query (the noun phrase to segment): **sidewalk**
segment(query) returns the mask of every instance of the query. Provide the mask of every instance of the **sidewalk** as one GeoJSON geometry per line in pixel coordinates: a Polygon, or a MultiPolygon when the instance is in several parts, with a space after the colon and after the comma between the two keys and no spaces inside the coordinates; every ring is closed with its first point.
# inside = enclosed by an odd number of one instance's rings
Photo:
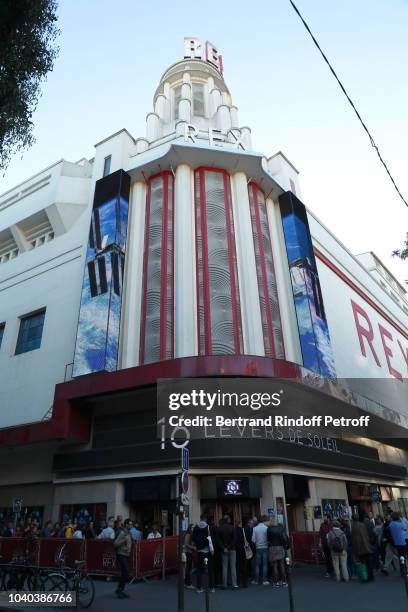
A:
{"type": "MultiPolygon", "coordinates": [[[[408,599],[406,595],[403,580],[396,575],[386,577],[378,573],[373,583],[361,583],[354,581],[347,583],[339,583],[323,577],[322,569],[314,567],[304,567],[293,570],[295,612],[408,612],[408,599]]],[[[177,612],[177,576],[171,576],[164,582],[160,580],[152,580],[147,583],[142,582],[131,585],[126,589],[131,598],[119,601],[114,595],[115,583],[96,580],[96,598],[90,610],[97,612],[177,612]]],[[[252,586],[235,591],[229,590],[225,591],[216,589],[216,593],[210,595],[210,612],[289,612],[288,589],[274,589],[270,586],[252,586]]],[[[205,594],[187,590],[185,594],[185,605],[184,612],[205,612],[205,594]]],[[[24,610],[40,610],[40,608],[24,608],[24,610]]]]}

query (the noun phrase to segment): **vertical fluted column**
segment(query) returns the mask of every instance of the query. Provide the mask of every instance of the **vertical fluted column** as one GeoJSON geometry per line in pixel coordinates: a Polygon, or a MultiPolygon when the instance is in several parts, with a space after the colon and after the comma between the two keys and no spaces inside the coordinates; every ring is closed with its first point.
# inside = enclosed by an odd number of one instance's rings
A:
{"type": "Polygon", "coordinates": [[[279,207],[271,198],[267,198],[266,203],[269,227],[271,239],[277,288],[280,314],[285,351],[285,359],[297,363],[303,364],[295,309],[293,300],[293,296],[286,250],[279,207]]]}
{"type": "Polygon", "coordinates": [[[251,150],[252,148],[252,143],[251,130],[250,128],[245,126],[246,127],[241,127],[241,133],[243,136],[243,141],[247,149],[251,150]]]}
{"type": "Polygon", "coordinates": [[[155,140],[160,137],[160,119],[158,114],[154,112],[150,112],[146,117],[146,121],[147,137],[150,142],[155,140]]]}
{"type": "Polygon", "coordinates": [[[238,114],[238,108],[235,106],[231,106],[230,110],[231,120],[232,128],[239,127],[238,114]]]}
{"type": "Polygon", "coordinates": [[[145,231],[146,187],[143,182],[136,182],[132,187],[129,215],[124,291],[124,307],[121,327],[122,349],[121,368],[136,367],[139,363],[140,330],[143,272],[144,241],[145,231]]]}
{"type": "Polygon", "coordinates": [[[165,121],[165,112],[166,98],[164,94],[158,94],[158,96],[156,97],[154,109],[156,114],[159,116],[162,121],[165,121]]]}
{"type": "Polygon", "coordinates": [[[216,119],[217,127],[223,133],[227,133],[231,126],[231,119],[230,110],[228,106],[223,104],[218,107],[216,119]]]}
{"type": "Polygon", "coordinates": [[[194,194],[193,185],[194,175],[192,170],[187,164],[181,164],[176,168],[175,185],[175,268],[175,277],[174,281],[175,293],[175,357],[183,357],[197,354],[196,281],[195,244],[194,194]]]}
{"type": "Polygon", "coordinates": [[[247,181],[245,173],[239,172],[232,175],[232,194],[238,270],[244,345],[244,353],[252,355],[265,355],[264,347],[262,324],[260,308],[255,256],[247,181]]]}
{"type": "Polygon", "coordinates": [[[220,91],[216,88],[213,88],[210,93],[210,116],[212,116],[216,113],[218,108],[222,101],[221,99],[221,95],[220,91]]]}
{"type": "Polygon", "coordinates": [[[136,153],[140,153],[145,151],[148,149],[149,145],[149,141],[145,138],[141,137],[142,138],[138,138],[135,142],[136,149],[136,153]]]}
{"type": "Polygon", "coordinates": [[[181,98],[179,102],[179,109],[178,116],[179,120],[189,123],[191,122],[191,100],[187,98],[181,98]]]}

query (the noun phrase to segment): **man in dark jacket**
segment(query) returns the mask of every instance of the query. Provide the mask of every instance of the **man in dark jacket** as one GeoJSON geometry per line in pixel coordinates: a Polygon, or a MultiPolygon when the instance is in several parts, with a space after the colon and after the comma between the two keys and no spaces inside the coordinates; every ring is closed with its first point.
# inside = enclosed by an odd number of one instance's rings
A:
{"type": "Polygon", "coordinates": [[[121,572],[116,592],[118,598],[129,598],[128,594],[124,590],[129,577],[129,561],[131,553],[132,541],[130,530],[132,528],[133,524],[130,519],[126,519],[123,525],[120,527],[113,545],[116,551],[116,556],[121,572]]]}
{"type": "Polygon", "coordinates": [[[236,565],[236,550],[235,531],[233,526],[232,526],[230,517],[227,514],[224,519],[218,530],[218,539],[222,553],[222,564],[223,588],[226,589],[228,581],[228,567],[230,565],[232,585],[234,589],[238,588],[237,582],[236,565]]]}
{"type": "Polygon", "coordinates": [[[198,556],[197,561],[197,593],[203,593],[202,584],[202,576],[204,571],[205,559],[207,559],[208,577],[209,587],[213,593],[214,591],[213,553],[210,549],[209,535],[211,537],[209,525],[207,521],[207,514],[202,514],[199,521],[194,527],[192,535],[192,540],[196,547],[198,556]]]}
{"type": "Polygon", "coordinates": [[[320,526],[319,533],[321,544],[326,566],[326,577],[329,579],[333,571],[333,567],[332,562],[330,551],[327,541],[327,535],[332,528],[331,520],[329,515],[326,515],[323,521],[320,526]]]}

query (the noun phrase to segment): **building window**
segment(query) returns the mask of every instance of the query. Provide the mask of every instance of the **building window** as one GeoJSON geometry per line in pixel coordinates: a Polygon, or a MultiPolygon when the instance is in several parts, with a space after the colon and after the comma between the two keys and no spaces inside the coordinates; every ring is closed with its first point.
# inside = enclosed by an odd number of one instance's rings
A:
{"type": "Polygon", "coordinates": [[[45,316],[45,310],[41,311],[21,318],[18,338],[16,350],[16,355],[34,350],[40,348],[45,316]]]}
{"type": "Polygon", "coordinates": [[[173,175],[169,172],[165,172],[150,179],[148,186],[146,214],[146,226],[143,283],[143,294],[141,328],[140,355],[140,363],[150,363],[173,358],[174,354],[174,317],[173,313],[174,295],[174,213],[174,182],[173,175]]]}
{"type": "Polygon", "coordinates": [[[205,117],[204,89],[203,85],[198,83],[193,83],[192,87],[193,99],[193,115],[205,117]]]}
{"type": "Polygon", "coordinates": [[[179,103],[181,99],[181,95],[182,85],[180,85],[174,88],[174,116],[175,120],[179,120],[179,103]]]}
{"type": "Polygon", "coordinates": [[[3,324],[0,324],[0,349],[2,344],[5,328],[5,323],[1,323],[3,324]]]}
{"type": "Polygon", "coordinates": [[[267,215],[265,195],[261,189],[254,183],[249,184],[249,198],[255,254],[259,296],[264,341],[265,355],[271,357],[284,358],[284,351],[281,324],[273,259],[272,248],[267,215]]]}
{"type": "Polygon", "coordinates": [[[223,170],[201,168],[195,172],[196,251],[197,271],[198,341],[200,354],[242,354],[242,334],[234,230],[229,175],[223,170]]]}
{"type": "Polygon", "coordinates": [[[110,155],[106,157],[105,156],[104,162],[103,173],[103,177],[104,177],[110,174],[111,168],[111,155],[110,155]]]}

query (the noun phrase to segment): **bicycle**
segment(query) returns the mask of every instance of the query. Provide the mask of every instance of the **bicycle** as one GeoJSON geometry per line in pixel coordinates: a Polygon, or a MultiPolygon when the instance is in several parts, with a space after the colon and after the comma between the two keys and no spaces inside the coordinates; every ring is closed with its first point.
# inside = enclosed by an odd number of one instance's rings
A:
{"type": "Polygon", "coordinates": [[[83,568],[85,560],[75,560],[75,569],[62,566],[56,571],[48,573],[44,581],[44,591],[60,592],[73,591],[76,593],[76,604],[83,608],[89,608],[93,603],[95,595],[95,587],[92,579],[83,568]]]}
{"type": "Polygon", "coordinates": [[[31,592],[43,590],[43,578],[40,570],[37,566],[32,564],[28,555],[19,557],[14,561],[1,565],[0,574],[0,590],[5,591],[22,591],[27,590],[31,592]]]}

